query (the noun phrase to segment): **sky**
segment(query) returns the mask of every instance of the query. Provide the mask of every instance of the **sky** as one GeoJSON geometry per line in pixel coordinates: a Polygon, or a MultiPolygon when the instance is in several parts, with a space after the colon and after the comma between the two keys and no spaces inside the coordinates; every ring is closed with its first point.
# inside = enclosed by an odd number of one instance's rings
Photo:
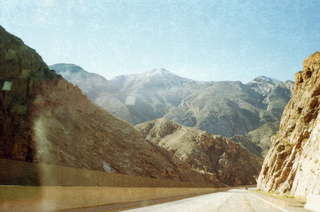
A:
{"type": "Polygon", "coordinates": [[[308,56],[320,48],[320,1],[316,0],[223,0],[45,0],[0,0],[0,24],[8,31],[19,37],[28,45],[35,49],[49,65],[57,63],[71,63],[79,65],[89,72],[94,72],[102,75],[109,79],[117,75],[138,73],[157,68],[164,68],[178,75],[197,80],[215,81],[226,80],[238,80],[246,82],[258,76],[263,75],[282,80],[294,80],[294,73],[302,69],[303,60],[308,56]]]}

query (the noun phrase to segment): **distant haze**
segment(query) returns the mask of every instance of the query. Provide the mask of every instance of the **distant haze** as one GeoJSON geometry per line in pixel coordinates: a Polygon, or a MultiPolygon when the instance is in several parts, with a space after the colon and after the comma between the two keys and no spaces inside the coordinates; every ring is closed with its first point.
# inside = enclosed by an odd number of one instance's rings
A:
{"type": "Polygon", "coordinates": [[[0,0],[0,24],[10,32],[20,37],[29,45],[36,49],[48,64],[61,63],[72,63],[77,64],[89,71],[98,73],[109,79],[117,75],[148,71],[154,68],[165,68],[181,76],[197,80],[217,81],[222,80],[238,80],[246,82],[257,76],[263,75],[281,80],[292,80],[295,72],[299,71],[302,67],[301,62],[305,57],[318,50],[320,42],[320,14],[318,10],[320,6],[320,1],[308,0],[309,1],[295,0],[269,1],[228,0],[224,1],[210,0],[129,0],[125,1],[115,0],[24,0],[0,0]]]}

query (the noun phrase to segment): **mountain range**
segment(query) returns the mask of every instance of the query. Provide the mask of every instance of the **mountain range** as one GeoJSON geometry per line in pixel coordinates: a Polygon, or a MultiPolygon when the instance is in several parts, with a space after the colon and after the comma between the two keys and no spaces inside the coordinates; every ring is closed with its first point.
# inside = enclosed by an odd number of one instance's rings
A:
{"type": "MultiPolygon", "coordinates": [[[[265,77],[259,77],[248,83],[234,82],[199,82],[179,77],[165,70],[154,70],[148,73],[118,77],[109,81],[98,75],[87,72],[80,68],[69,70],[70,64],[62,64],[66,68],[57,72],[77,85],[93,100],[110,97],[109,104],[113,105],[112,99],[117,100],[131,116],[132,111],[137,111],[146,116],[142,117],[137,113],[135,118],[143,122],[134,126],[115,117],[104,109],[92,103],[77,86],[73,85],[48,67],[34,50],[24,44],[22,40],[9,33],[0,26],[0,127],[0,158],[38,163],[44,163],[117,173],[192,182],[196,185],[234,186],[254,183],[261,167],[261,157],[267,148],[271,147],[266,156],[258,180],[258,188],[264,191],[303,197],[319,193],[320,189],[319,179],[320,85],[320,52],[315,53],[305,60],[303,70],[297,73],[294,89],[291,81],[283,82],[265,77]],[[225,132],[223,127],[217,128],[211,120],[223,124],[225,120],[233,129],[225,132]],[[160,114],[150,114],[156,117],[161,114],[161,118],[145,122],[146,118],[150,119],[148,112],[158,111],[160,114]],[[232,138],[211,134],[210,130],[217,130],[232,138]],[[211,129],[199,130],[204,119],[211,129]],[[141,101],[150,111],[139,111],[141,101]],[[271,135],[277,130],[281,114],[283,110],[279,131],[270,139],[271,135]],[[284,109],[293,89],[293,96],[284,109]],[[187,115],[181,116],[175,112],[177,110],[187,115]],[[185,121],[178,118],[192,118],[185,121]],[[175,118],[184,125],[176,123],[175,118]],[[211,115],[208,120],[204,115],[211,115]]],[[[17,175],[9,178],[9,184],[28,185],[41,184],[41,182],[30,182],[25,176],[17,175]]],[[[39,177],[52,177],[51,173],[39,169],[39,177]]],[[[54,69],[61,68],[61,65],[56,65],[54,69]]]]}
{"type": "MultiPolygon", "coordinates": [[[[162,146],[150,141],[137,129],[126,121],[120,120],[104,109],[92,103],[80,89],[49,69],[37,52],[24,44],[22,40],[9,33],[0,26],[0,122],[0,158],[23,161],[34,163],[41,163],[92,170],[96,170],[109,173],[117,173],[161,179],[169,179],[179,181],[190,182],[197,186],[204,185],[219,186],[249,184],[253,184],[252,177],[258,175],[261,165],[260,159],[250,161],[247,168],[242,168],[240,176],[249,176],[244,178],[229,172],[225,173],[225,179],[204,169],[199,169],[197,164],[189,163],[162,146]],[[253,170],[247,173],[246,170],[253,170]]],[[[106,89],[114,89],[111,83],[104,83],[105,79],[97,75],[84,72],[79,68],[73,71],[65,69],[65,74],[77,77],[82,86],[87,85],[91,98],[102,98],[100,92],[106,89]]],[[[226,139],[216,138],[212,135],[206,135],[211,139],[207,141],[217,150],[221,145],[228,154],[228,158],[217,154],[217,158],[222,159],[222,163],[239,164],[231,158],[239,156],[238,152],[242,152],[238,161],[243,161],[248,158],[257,158],[237,144],[226,139]]],[[[41,185],[41,179],[55,176],[46,169],[39,169],[37,175],[39,179],[28,179],[28,172],[11,176],[6,183],[12,185],[41,185]]],[[[121,99],[114,92],[107,95],[117,98],[122,105],[121,99]]],[[[190,142],[206,142],[203,138],[190,140],[190,142]]],[[[223,171],[223,166],[217,166],[215,172],[223,171]]],[[[206,151],[200,148],[196,151],[206,151]]],[[[200,164],[202,159],[198,158],[200,164]]],[[[204,163],[207,158],[203,158],[204,163]]],[[[57,177],[60,173],[55,173],[57,177]]],[[[176,142],[184,142],[180,140],[176,142]]]]}
{"type": "Polygon", "coordinates": [[[128,75],[122,75],[108,80],[96,74],[87,72],[80,67],[72,64],[56,64],[49,67],[80,88],[96,104],[109,111],[117,117],[133,124],[138,124],[163,117],[174,121],[185,126],[192,127],[212,133],[229,137],[257,155],[265,155],[270,145],[270,137],[277,131],[280,118],[284,108],[291,96],[294,83],[290,81],[283,82],[263,76],[258,77],[247,83],[243,83],[239,81],[230,81],[212,82],[196,81],[178,76],[165,69],[155,69],[144,73],[128,75]],[[258,133],[266,130],[266,133],[258,133]]]}

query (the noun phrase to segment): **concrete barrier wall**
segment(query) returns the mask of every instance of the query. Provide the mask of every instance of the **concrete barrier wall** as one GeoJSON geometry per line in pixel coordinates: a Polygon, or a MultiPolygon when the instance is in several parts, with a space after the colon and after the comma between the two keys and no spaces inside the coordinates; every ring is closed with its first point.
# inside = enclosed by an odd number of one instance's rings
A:
{"type": "Polygon", "coordinates": [[[0,159],[0,188],[0,212],[40,212],[65,209],[88,207],[118,203],[142,201],[186,195],[204,194],[221,190],[226,190],[226,188],[213,188],[212,185],[206,185],[168,180],[162,180],[136,176],[130,176],[118,174],[114,174],[97,171],[58,166],[45,164],[36,164],[10,160],[0,159]]]}
{"type": "Polygon", "coordinates": [[[132,187],[128,188],[122,187],[63,187],[47,186],[43,187],[9,186],[1,186],[0,191],[0,212],[35,212],[39,211],[43,212],[60,210],[65,209],[89,207],[117,203],[122,203],[140,201],[145,201],[155,199],[179,196],[189,194],[204,194],[219,191],[219,189],[209,188],[154,188],[132,187]],[[30,196],[22,196],[27,194],[30,196]]]}
{"type": "Polygon", "coordinates": [[[144,177],[123,175],[91,170],[44,164],[38,164],[12,160],[0,159],[0,185],[30,185],[53,186],[92,186],[137,187],[213,187],[212,185],[202,184],[195,182],[185,182],[169,180],[163,180],[144,177]]]}

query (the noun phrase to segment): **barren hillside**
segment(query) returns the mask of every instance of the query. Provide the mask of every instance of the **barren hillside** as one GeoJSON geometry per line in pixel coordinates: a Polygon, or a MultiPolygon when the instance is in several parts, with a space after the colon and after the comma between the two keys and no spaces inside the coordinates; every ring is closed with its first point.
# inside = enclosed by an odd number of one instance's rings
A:
{"type": "Polygon", "coordinates": [[[192,128],[182,126],[174,122],[164,118],[136,125],[136,127],[145,137],[150,142],[163,148],[172,153],[174,157],[191,165],[193,169],[200,173],[207,173],[217,178],[222,182],[228,185],[240,185],[255,184],[262,162],[262,159],[250,153],[234,142],[222,136],[213,135],[203,131],[192,128]]]}

